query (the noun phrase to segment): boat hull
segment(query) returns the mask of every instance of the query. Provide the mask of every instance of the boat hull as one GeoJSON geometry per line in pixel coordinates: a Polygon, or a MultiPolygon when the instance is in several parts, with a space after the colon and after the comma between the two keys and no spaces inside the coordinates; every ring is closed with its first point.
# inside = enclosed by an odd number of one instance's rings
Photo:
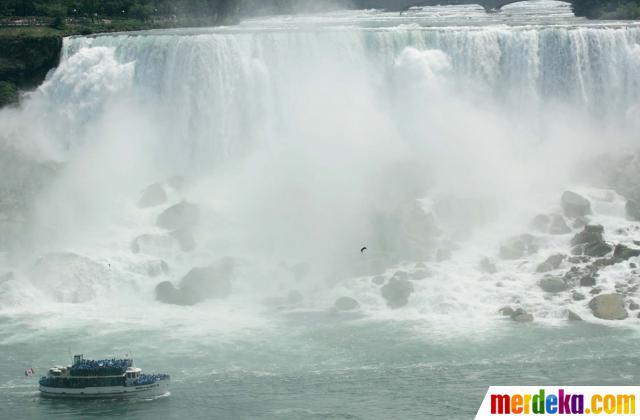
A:
{"type": "Polygon", "coordinates": [[[64,388],[48,387],[40,385],[40,391],[42,396],[56,398],[121,398],[140,397],[145,398],[161,396],[169,393],[169,379],[163,379],[147,385],[131,386],[97,387],[75,388],[64,388]]]}

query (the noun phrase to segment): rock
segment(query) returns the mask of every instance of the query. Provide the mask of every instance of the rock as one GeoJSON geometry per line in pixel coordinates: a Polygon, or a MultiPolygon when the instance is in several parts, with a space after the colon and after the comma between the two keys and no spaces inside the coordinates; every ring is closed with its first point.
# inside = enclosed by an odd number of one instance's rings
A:
{"type": "Polygon", "coordinates": [[[385,280],[385,277],[381,275],[379,275],[372,278],[372,282],[376,285],[380,285],[384,284],[385,280]]]}
{"type": "Polygon", "coordinates": [[[622,244],[617,244],[614,249],[613,257],[618,258],[622,260],[627,260],[633,257],[640,256],[640,249],[633,249],[626,246],[622,244]]]}
{"type": "Polygon", "coordinates": [[[161,227],[172,231],[187,228],[192,228],[197,224],[199,217],[199,208],[195,205],[184,201],[168,208],[158,216],[156,224],[161,227]]]}
{"type": "Polygon", "coordinates": [[[611,320],[619,320],[626,319],[628,316],[623,297],[618,294],[605,294],[594,297],[589,303],[589,307],[592,311],[593,315],[600,319],[611,320]]]}
{"type": "Polygon", "coordinates": [[[395,309],[407,305],[410,295],[415,291],[410,281],[393,277],[387,284],[381,287],[381,293],[387,304],[391,308],[395,309]]]}
{"type": "Polygon", "coordinates": [[[558,214],[554,214],[548,215],[540,214],[535,217],[532,223],[532,227],[541,233],[557,235],[566,234],[571,232],[571,230],[562,216],[558,214]]]}
{"type": "Polygon", "coordinates": [[[567,290],[568,287],[562,278],[555,277],[551,276],[547,276],[540,280],[539,285],[545,292],[552,293],[558,293],[567,290]]]}
{"type": "Polygon", "coordinates": [[[180,288],[186,297],[194,302],[199,302],[206,299],[213,298],[219,299],[228,297],[231,292],[231,280],[233,267],[225,264],[212,266],[193,268],[181,281],[180,288]]]}
{"type": "Polygon", "coordinates": [[[637,267],[637,264],[635,263],[629,263],[629,268],[634,269],[638,268],[637,267]]]}
{"type": "Polygon", "coordinates": [[[354,299],[350,297],[339,297],[335,302],[333,308],[337,311],[351,311],[359,308],[359,303],[354,299]]]}
{"type": "Polygon", "coordinates": [[[582,321],[582,318],[574,312],[570,310],[568,310],[568,320],[571,321],[582,321]]]}
{"type": "Polygon", "coordinates": [[[583,254],[588,256],[595,257],[602,257],[610,253],[613,248],[609,245],[603,242],[598,243],[591,243],[584,245],[583,254]]]}
{"type": "Polygon", "coordinates": [[[629,310],[636,310],[640,309],[640,305],[634,301],[632,300],[630,300],[629,303],[629,310]]]}
{"type": "Polygon", "coordinates": [[[414,268],[417,269],[426,269],[427,267],[425,263],[423,262],[420,262],[416,263],[414,268]]]}
{"type": "Polygon", "coordinates": [[[141,253],[151,255],[160,255],[172,252],[178,248],[179,244],[175,238],[166,235],[150,234],[143,234],[134,239],[131,244],[131,249],[133,253],[141,253]]]}
{"type": "Polygon", "coordinates": [[[591,243],[604,242],[603,235],[604,231],[604,227],[601,225],[586,225],[584,229],[573,237],[571,241],[571,245],[575,245],[591,243]]]}
{"type": "Polygon", "coordinates": [[[580,280],[580,286],[583,287],[588,287],[595,286],[596,282],[596,281],[595,277],[588,275],[583,277],[580,280]]]}
{"type": "Polygon", "coordinates": [[[164,274],[168,274],[170,271],[168,264],[162,260],[157,260],[155,261],[151,261],[146,264],[147,275],[151,277],[156,277],[164,274]]]}
{"type": "Polygon", "coordinates": [[[438,249],[436,252],[436,261],[439,262],[450,260],[452,256],[452,251],[448,249],[438,249]]]}
{"type": "Polygon", "coordinates": [[[480,271],[489,274],[495,274],[497,271],[497,267],[495,263],[490,259],[486,257],[484,257],[480,262],[478,267],[480,271]]]}
{"type": "Polygon", "coordinates": [[[408,279],[408,277],[409,277],[407,272],[400,270],[399,270],[395,272],[392,277],[397,279],[404,280],[408,279]]]}
{"type": "Polygon", "coordinates": [[[419,270],[410,274],[410,278],[413,280],[422,280],[430,276],[430,274],[428,271],[424,270],[419,270]]]}
{"type": "Polygon", "coordinates": [[[585,217],[580,217],[578,218],[577,218],[573,221],[572,226],[575,229],[579,229],[583,228],[590,223],[589,219],[585,217]]]}
{"type": "Polygon", "coordinates": [[[555,254],[548,257],[544,262],[539,265],[536,270],[538,273],[542,273],[550,271],[559,268],[561,264],[564,260],[566,256],[562,254],[555,254]]]}
{"type": "Polygon", "coordinates": [[[586,297],[585,295],[579,292],[575,291],[573,291],[572,294],[572,299],[576,301],[580,301],[585,299],[586,297]]]}
{"type": "Polygon", "coordinates": [[[586,256],[572,256],[568,258],[567,261],[572,264],[581,264],[589,262],[590,258],[586,256]]]}
{"type": "Polygon", "coordinates": [[[160,183],[154,183],[146,188],[143,193],[138,203],[138,207],[143,208],[154,207],[166,203],[167,199],[166,193],[163,187],[160,183]]]}
{"type": "Polygon", "coordinates": [[[629,199],[628,199],[625,206],[626,214],[626,215],[629,220],[636,221],[640,221],[640,201],[629,199]]]}
{"type": "Polygon", "coordinates": [[[500,257],[504,259],[518,259],[537,252],[539,247],[537,239],[531,235],[527,234],[524,234],[511,239],[505,244],[500,247],[500,257]]]}
{"type": "Polygon", "coordinates": [[[208,299],[220,299],[225,298],[231,294],[231,280],[233,276],[233,262],[229,259],[223,259],[217,264],[210,266],[194,268],[182,279],[178,288],[169,282],[162,282],[156,286],[156,296],[158,300],[167,303],[181,305],[193,305],[208,299]]]}
{"type": "Polygon", "coordinates": [[[585,255],[593,257],[602,257],[610,253],[613,248],[604,241],[603,236],[604,228],[600,225],[586,225],[583,230],[574,236],[571,241],[571,245],[573,245],[572,252],[575,255],[585,255]]]}
{"type": "Polygon", "coordinates": [[[599,287],[595,287],[591,289],[589,293],[592,295],[597,295],[601,293],[602,291],[603,290],[599,287]]]}
{"type": "Polygon", "coordinates": [[[157,300],[164,303],[180,305],[186,305],[190,304],[185,301],[181,291],[176,288],[170,281],[165,281],[158,284],[155,289],[156,299],[157,300]]]}
{"type": "Polygon", "coordinates": [[[591,213],[590,203],[587,199],[580,195],[574,192],[570,191],[566,191],[562,194],[561,201],[562,207],[565,215],[573,218],[582,217],[587,215],[591,213]]]}
{"type": "Polygon", "coordinates": [[[589,267],[594,271],[596,271],[604,267],[605,267],[617,264],[623,262],[624,260],[616,258],[610,257],[612,258],[601,258],[597,260],[594,261],[589,267]]]}
{"type": "Polygon", "coordinates": [[[524,323],[533,321],[533,316],[522,309],[518,308],[510,315],[511,319],[517,322],[524,323]]]}
{"type": "Polygon", "coordinates": [[[540,214],[536,215],[531,223],[532,228],[533,228],[542,233],[547,233],[551,220],[550,216],[543,214],[540,214]]]}
{"type": "Polygon", "coordinates": [[[511,317],[515,312],[515,310],[510,306],[507,306],[500,308],[498,312],[502,315],[511,317]]]}
{"type": "Polygon", "coordinates": [[[185,252],[189,252],[195,249],[196,243],[194,237],[192,233],[189,229],[185,228],[181,228],[173,231],[169,234],[178,242],[181,250],[185,252]]]}

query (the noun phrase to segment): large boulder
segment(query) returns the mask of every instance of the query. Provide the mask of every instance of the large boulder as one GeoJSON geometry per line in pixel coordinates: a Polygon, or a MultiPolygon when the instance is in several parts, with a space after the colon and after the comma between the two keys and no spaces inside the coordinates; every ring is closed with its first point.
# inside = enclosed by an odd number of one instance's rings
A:
{"type": "Polygon", "coordinates": [[[187,228],[192,228],[197,224],[199,217],[199,209],[196,205],[183,201],[168,208],[158,216],[156,224],[161,227],[171,231],[187,228]]]}
{"type": "Polygon", "coordinates": [[[513,321],[523,323],[532,322],[534,318],[532,317],[534,316],[530,314],[523,309],[521,308],[517,308],[510,316],[510,317],[513,321]]]}
{"type": "Polygon", "coordinates": [[[540,280],[539,285],[545,292],[552,293],[559,293],[564,291],[568,289],[568,286],[562,278],[551,276],[547,276],[540,280]]]}
{"type": "Polygon", "coordinates": [[[180,282],[179,287],[176,287],[172,284],[168,282],[159,283],[156,287],[156,298],[161,301],[167,303],[181,305],[192,305],[208,299],[222,299],[229,296],[232,288],[231,281],[233,277],[233,261],[225,259],[215,265],[193,268],[180,282]]]}
{"type": "Polygon", "coordinates": [[[574,192],[570,191],[566,191],[562,194],[561,201],[562,207],[565,215],[569,217],[577,218],[578,217],[583,217],[591,213],[591,206],[589,200],[578,194],[574,192]]]}
{"type": "Polygon", "coordinates": [[[610,253],[613,248],[605,242],[603,236],[604,228],[600,225],[586,225],[584,229],[573,237],[571,241],[572,249],[572,254],[577,255],[584,255],[594,257],[602,257],[610,253]]]}
{"type": "Polygon", "coordinates": [[[633,257],[640,256],[640,249],[633,249],[621,244],[615,245],[613,256],[615,258],[623,260],[627,260],[633,257]]]}
{"type": "Polygon", "coordinates": [[[339,297],[335,302],[333,308],[337,311],[351,311],[359,308],[358,302],[354,299],[350,297],[339,297]]]}
{"type": "Polygon", "coordinates": [[[537,252],[539,248],[538,241],[534,236],[527,234],[523,234],[508,241],[500,247],[500,257],[504,259],[518,259],[524,257],[524,256],[533,254],[537,252]]]}
{"type": "Polygon", "coordinates": [[[408,304],[408,300],[410,296],[414,291],[414,288],[411,282],[405,279],[400,279],[396,277],[392,277],[388,283],[381,287],[381,293],[386,302],[389,307],[394,309],[402,307],[408,304]]]}
{"type": "Polygon", "coordinates": [[[538,273],[542,273],[558,269],[566,257],[565,255],[561,254],[555,254],[548,257],[543,263],[539,264],[536,270],[538,273]]]}
{"type": "Polygon", "coordinates": [[[577,245],[589,243],[602,242],[604,241],[603,235],[604,231],[604,227],[601,225],[586,225],[584,229],[573,237],[571,241],[571,245],[577,245]]]}
{"type": "Polygon", "coordinates": [[[196,243],[192,231],[186,228],[182,228],[172,231],[169,235],[177,241],[179,245],[181,250],[185,252],[189,252],[196,248],[196,243]]]}
{"type": "Polygon", "coordinates": [[[625,307],[625,304],[623,296],[619,294],[614,293],[612,294],[604,294],[594,297],[589,303],[589,307],[592,311],[593,315],[598,318],[608,320],[620,320],[628,318],[628,313],[625,307]]]}
{"type": "Polygon", "coordinates": [[[138,203],[138,207],[142,208],[153,207],[166,203],[167,199],[167,196],[163,186],[159,183],[154,183],[146,188],[143,192],[141,197],[138,203]]]}
{"type": "Polygon", "coordinates": [[[544,215],[546,214],[540,214],[535,217],[532,223],[532,227],[542,233],[549,234],[557,235],[566,234],[571,232],[571,230],[567,224],[563,216],[558,214],[544,215]]]}

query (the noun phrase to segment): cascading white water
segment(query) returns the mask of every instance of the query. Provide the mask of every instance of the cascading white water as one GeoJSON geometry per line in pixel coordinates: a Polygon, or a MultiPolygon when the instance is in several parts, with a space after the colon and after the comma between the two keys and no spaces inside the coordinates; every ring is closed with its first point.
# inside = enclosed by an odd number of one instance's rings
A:
{"type": "MultiPolygon", "coordinates": [[[[233,294],[254,301],[295,288],[304,291],[307,306],[325,308],[340,294],[354,295],[370,315],[424,317],[438,323],[468,319],[467,327],[492,320],[500,304],[517,299],[537,305],[540,318],[553,318],[560,302],[550,302],[532,291],[531,267],[508,266],[500,279],[482,279],[475,267],[480,256],[495,254],[500,240],[525,229],[532,215],[554,207],[560,192],[573,182],[574,165],[606,152],[615,154],[633,147],[640,122],[640,26],[614,23],[589,25],[566,16],[566,6],[547,1],[548,10],[560,10],[551,24],[536,21],[535,5],[504,8],[518,17],[516,26],[479,17],[475,8],[438,8],[406,17],[370,12],[350,12],[328,17],[251,21],[236,28],[167,31],[65,38],[62,63],[25,102],[23,108],[0,113],[0,138],[35,159],[65,162],[53,184],[36,198],[29,218],[30,251],[9,256],[7,264],[26,272],[36,257],[48,252],[72,251],[109,265],[111,271],[96,270],[80,273],[93,279],[72,281],[66,273],[55,283],[61,295],[25,275],[10,284],[12,292],[34,282],[34,290],[46,290],[45,299],[73,301],[79,283],[88,289],[79,300],[86,302],[126,290],[138,300],[151,301],[157,279],[148,278],[139,268],[147,260],[130,252],[131,239],[153,231],[158,210],[141,210],[134,207],[140,191],[149,184],[178,174],[187,177],[187,190],[170,192],[170,201],[185,199],[198,203],[205,212],[195,236],[200,246],[193,253],[170,252],[160,255],[173,269],[168,279],[177,280],[192,267],[229,255],[244,261],[233,294]],[[461,248],[453,260],[432,266],[438,281],[418,283],[409,310],[391,313],[368,278],[348,276],[338,266],[360,264],[360,247],[389,232],[376,226],[376,215],[401,213],[407,201],[422,199],[426,211],[443,195],[491,203],[489,223],[476,227],[479,208],[455,209],[452,214],[434,213],[442,231],[433,241],[459,240],[461,248]],[[299,285],[278,267],[281,262],[289,265],[303,261],[314,267],[311,281],[299,285]]],[[[422,260],[398,254],[398,266],[422,260]]]]}

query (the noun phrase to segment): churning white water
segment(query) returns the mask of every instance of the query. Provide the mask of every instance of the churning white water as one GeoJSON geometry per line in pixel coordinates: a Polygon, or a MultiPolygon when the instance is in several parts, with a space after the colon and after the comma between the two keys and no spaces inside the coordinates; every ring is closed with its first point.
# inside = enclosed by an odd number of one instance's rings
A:
{"type": "MultiPolygon", "coordinates": [[[[527,231],[534,214],[558,211],[561,192],[574,187],[594,200],[594,222],[603,223],[608,232],[625,224],[623,198],[593,189],[575,173],[577,165],[605,153],[619,155],[634,149],[640,127],[640,26],[626,22],[590,23],[573,17],[567,4],[545,1],[506,6],[502,13],[489,15],[476,6],[428,8],[400,15],[373,11],[338,12],[319,16],[272,17],[246,21],[236,27],[158,31],[65,38],[62,62],[39,89],[28,95],[20,109],[0,112],[0,140],[27,161],[54,162],[57,169],[19,215],[18,234],[7,244],[0,268],[15,274],[0,285],[0,314],[27,318],[36,326],[72,328],[90,320],[104,322],[105,328],[176,326],[183,334],[241,330],[245,326],[267,328],[271,308],[265,301],[297,290],[303,297],[295,311],[326,311],[340,295],[357,299],[362,317],[421,320],[432,333],[485,331],[501,324],[498,308],[515,302],[528,309],[539,323],[562,323],[567,308],[592,319],[585,303],[540,292],[534,267],[550,254],[566,247],[571,235],[543,236],[539,255],[522,260],[499,262],[498,273],[485,275],[477,269],[482,257],[496,258],[501,241],[527,231]],[[237,262],[231,297],[186,308],[155,302],[154,287],[162,280],[177,283],[192,267],[205,266],[229,255],[237,262]],[[160,242],[135,254],[130,245],[139,235],[164,235],[155,222],[162,210],[183,200],[199,205],[200,219],[194,234],[197,246],[190,253],[160,242]],[[404,309],[390,310],[371,276],[411,269],[423,262],[430,277],[414,283],[415,291],[404,309]],[[162,181],[169,198],[163,206],[140,209],[136,204],[145,186],[162,181]],[[435,223],[428,235],[414,227],[427,216],[435,223]],[[442,248],[452,249],[452,259],[437,261],[434,254],[442,248]],[[163,260],[170,269],[166,273],[148,268],[163,260]],[[73,259],[45,257],[53,253],[76,253],[73,259]],[[295,267],[305,267],[306,275],[295,275],[295,267]]],[[[622,273],[611,268],[601,287],[612,289],[622,273]]],[[[634,325],[634,318],[617,325],[634,325]]],[[[622,234],[617,242],[632,240],[622,234]]]]}

